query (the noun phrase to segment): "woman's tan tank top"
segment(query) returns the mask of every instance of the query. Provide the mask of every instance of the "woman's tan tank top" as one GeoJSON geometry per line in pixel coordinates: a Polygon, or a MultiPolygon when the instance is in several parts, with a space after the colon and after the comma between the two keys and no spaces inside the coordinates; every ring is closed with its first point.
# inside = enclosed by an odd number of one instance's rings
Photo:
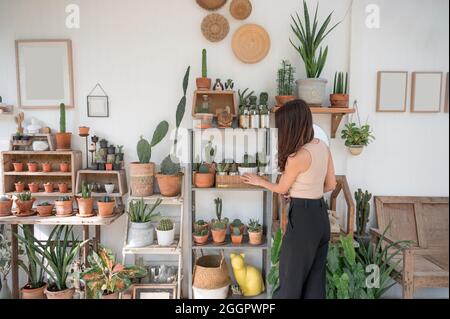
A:
{"type": "Polygon", "coordinates": [[[324,186],[328,168],[329,156],[329,150],[327,145],[322,141],[315,140],[310,143],[302,147],[310,153],[312,158],[310,168],[304,173],[299,174],[290,191],[290,196],[294,198],[315,199],[319,199],[323,197],[324,193],[324,186]]]}

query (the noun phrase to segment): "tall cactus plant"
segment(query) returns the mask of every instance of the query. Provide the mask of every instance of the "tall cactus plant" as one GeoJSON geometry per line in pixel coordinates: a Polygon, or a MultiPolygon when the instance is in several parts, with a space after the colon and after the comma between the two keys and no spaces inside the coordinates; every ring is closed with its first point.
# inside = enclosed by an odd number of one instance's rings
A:
{"type": "Polygon", "coordinates": [[[66,133],[66,107],[64,103],[61,103],[60,106],[60,133],[66,133]]]}
{"type": "Polygon", "coordinates": [[[208,77],[207,60],[207,50],[205,49],[203,49],[202,54],[202,76],[203,78],[207,78],[208,77]]]}
{"type": "Polygon", "coordinates": [[[369,221],[370,215],[370,211],[371,207],[370,202],[372,198],[372,194],[367,191],[364,192],[360,189],[355,193],[356,207],[357,235],[362,236],[367,235],[367,225],[369,221]]]}
{"type": "Polygon", "coordinates": [[[169,125],[167,121],[162,121],[157,127],[153,135],[151,143],[142,136],[139,141],[137,147],[137,151],[140,164],[146,164],[150,163],[152,152],[152,148],[161,142],[168,133],[169,125]]]}

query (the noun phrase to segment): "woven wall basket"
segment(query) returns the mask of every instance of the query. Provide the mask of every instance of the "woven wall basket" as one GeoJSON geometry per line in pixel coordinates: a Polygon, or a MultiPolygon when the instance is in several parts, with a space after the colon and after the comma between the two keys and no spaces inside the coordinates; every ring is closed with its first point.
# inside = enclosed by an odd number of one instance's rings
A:
{"type": "Polygon", "coordinates": [[[212,42],[218,42],[224,39],[228,35],[230,28],[228,20],[223,16],[219,14],[209,14],[203,21],[201,27],[202,32],[206,39],[212,42]]]}
{"type": "Polygon", "coordinates": [[[201,289],[217,289],[222,288],[231,284],[231,280],[229,276],[228,269],[226,262],[223,255],[209,255],[198,258],[194,267],[193,280],[193,287],[201,289]]]}
{"type": "Polygon", "coordinates": [[[228,0],[196,0],[198,4],[198,5],[207,10],[215,10],[219,9],[225,5],[227,1],[228,0]]]}
{"type": "Polygon", "coordinates": [[[230,12],[233,17],[238,20],[244,20],[250,16],[252,12],[252,5],[250,1],[248,0],[233,0],[230,6],[230,12]]]}
{"type": "Polygon", "coordinates": [[[243,62],[249,64],[254,64],[259,62],[266,57],[270,50],[271,42],[270,37],[266,30],[260,26],[255,24],[247,24],[238,29],[235,33],[233,37],[232,45],[233,51],[237,58],[243,62]]]}

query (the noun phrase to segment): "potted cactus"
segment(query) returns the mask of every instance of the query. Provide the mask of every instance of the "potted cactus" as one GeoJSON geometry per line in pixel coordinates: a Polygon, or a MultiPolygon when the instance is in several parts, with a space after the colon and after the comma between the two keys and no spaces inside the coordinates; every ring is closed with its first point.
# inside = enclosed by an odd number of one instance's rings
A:
{"type": "Polygon", "coordinates": [[[288,60],[282,60],[281,67],[278,71],[277,76],[278,76],[277,81],[277,86],[278,84],[277,91],[278,95],[275,97],[278,108],[284,105],[288,102],[295,100],[294,89],[294,83],[295,69],[288,60]]]}
{"type": "Polygon", "coordinates": [[[237,228],[239,229],[242,234],[245,232],[245,226],[240,219],[235,219],[230,225],[230,233],[233,233],[234,229],[237,228]]]}
{"type": "Polygon", "coordinates": [[[17,163],[13,163],[14,171],[17,172],[23,172],[24,168],[24,164],[23,163],[15,162],[17,163]]]}
{"type": "Polygon", "coordinates": [[[25,184],[23,182],[19,181],[20,182],[15,183],[15,191],[18,193],[23,193],[25,189],[25,184]]]}
{"type": "Polygon", "coordinates": [[[56,134],[56,149],[59,151],[70,151],[71,149],[71,143],[72,133],[67,133],[66,130],[66,107],[64,103],[60,103],[60,132],[56,134]]]}
{"type": "Polygon", "coordinates": [[[241,245],[243,240],[243,232],[238,228],[233,228],[233,231],[231,233],[231,240],[233,245],[241,245]]]}
{"type": "Polygon", "coordinates": [[[201,91],[207,91],[211,89],[212,82],[210,78],[208,78],[207,57],[207,50],[203,48],[202,53],[202,77],[196,79],[197,89],[201,91]]]}
{"type": "Polygon", "coordinates": [[[28,185],[29,191],[32,193],[38,193],[39,191],[40,185],[37,183],[33,182],[29,184],[28,185]]]}
{"type": "Polygon", "coordinates": [[[72,215],[73,213],[73,200],[69,197],[61,197],[55,201],[56,215],[56,216],[61,217],[67,217],[72,215]]]}
{"type": "Polygon", "coordinates": [[[193,226],[194,231],[205,229],[208,229],[209,228],[209,224],[205,221],[203,220],[199,220],[195,222],[193,226]]]}
{"type": "Polygon", "coordinates": [[[44,173],[48,173],[52,172],[52,164],[48,162],[46,162],[42,164],[42,168],[44,173]]]}
{"type": "Polygon", "coordinates": [[[334,80],[333,94],[330,95],[331,108],[349,108],[349,103],[348,84],[349,82],[348,73],[336,72],[334,80]]]}
{"type": "Polygon", "coordinates": [[[153,222],[160,217],[160,213],[155,213],[155,211],[162,202],[162,199],[158,199],[151,207],[145,203],[143,199],[130,202],[128,213],[129,221],[128,242],[128,246],[134,248],[139,248],[147,246],[152,244],[154,240],[154,233],[152,223],[153,222]]]}
{"type": "Polygon", "coordinates": [[[63,163],[60,163],[60,172],[61,172],[65,173],[70,171],[70,168],[69,163],[65,162],[61,162],[63,163]]]}
{"type": "Polygon", "coordinates": [[[211,230],[214,243],[218,245],[224,244],[226,239],[226,234],[229,221],[228,217],[222,219],[222,210],[223,202],[221,198],[217,198],[213,201],[215,202],[216,212],[216,219],[211,220],[211,230]]]}
{"type": "Polygon", "coordinates": [[[32,213],[33,203],[34,205],[35,200],[32,196],[30,192],[23,192],[17,196],[17,198],[15,202],[17,210],[17,214],[20,215],[28,215],[32,213]]]}
{"type": "Polygon", "coordinates": [[[78,207],[79,211],[79,216],[82,217],[91,217],[93,214],[93,207],[94,201],[91,195],[92,189],[92,185],[87,184],[83,182],[82,189],[82,196],[79,198],[77,198],[78,207]]]}
{"type": "Polygon", "coordinates": [[[7,196],[0,196],[0,217],[4,217],[9,216],[11,215],[12,211],[13,200],[9,197],[7,196]]]}
{"type": "Polygon", "coordinates": [[[53,183],[47,182],[49,183],[45,183],[44,185],[44,189],[46,193],[53,193],[54,189],[54,187],[53,183]]]}
{"type": "Polygon", "coordinates": [[[161,246],[168,246],[172,245],[175,239],[175,226],[171,219],[161,219],[156,229],[157,235],[158,245],[161,246]]]}
{"type": "Polygon", "coordinates": [[[208,242],[209,235],[209,231],[208,228],[199,228],[195,230],[193,235],[194,239],[194,242],[198,245],[206,245],[208,242]]]}
{"type": "Polygon", "coordinates": [[[264,128],[265,129],[270,128],[270,113],[268,105],[268,101],[269,97],[268,93],[264,92],[260,94],[260,107],[259,111],[260,117],[259,123],[260,121],[260,128],[264,128]]]}
{"type": "Polygon", "coordinates": [[[63,194],[68,193],[68,187],[67,183],[60,183],[59,182],[58,187],[59,192],[63,194]]]}
{"type": "Polygon", "coordinates": [[[355,237],[358,242],[369,243],[371,238],[370,234],[368,234],[367,227],[370,217],[371,205],[370,203],[372,198],[372,194],[367,191],[363,191],[362,189],[358,189],[355,193],[356,209],[356,232],[355,237]]]}
{"type": "Polygon", "coordinates": [[[244,155],[244,160],[242,164],[240,164],[238,170],[239,170],[239,174],[242,176],[246,174],[257,174],[258,172],[258,167],[255,158],[247,154],[244,155]]]}
{"type": "Polygon", "coordinates": [[[28,171],[31,172],[37,172],[38,170],[38,164],[35,162],[30,162],[26,165],[28,166],[28,171]]]}
{"type": "Polygon", "coordinates": [[[199,188],[210,188],[214,186],[215,182],[215,176],[214,169],[211,165],[204,163],[202,163],[199,167],[197,172],[195,174],[194,182],[196,187],[199,188]]]}
{"type": "Polygon", "coordinates": [[[107,196],[106,195],[103,199],[99,200],[97,204],[98,206],[98,214],[99,216],[104,218],[111,217],[114,213],[114,209],[116,202],[111,197],[107,196]]]}
{"type": "Polygon", "coordinates": [[[38,204],[36,208],[37,212],[40,217],[45,217],[52,216],[53,214],[54,205],[53,205],[48,202],[44,202],[39,204],[38,204]]]}
{"type": "Polygon", "coordinates": [[[248,225],[249,243],[256,246],[261,245],[263,232],[262,226],[259,222],[259,220],[255,220],[251,219],[248,225]]]}

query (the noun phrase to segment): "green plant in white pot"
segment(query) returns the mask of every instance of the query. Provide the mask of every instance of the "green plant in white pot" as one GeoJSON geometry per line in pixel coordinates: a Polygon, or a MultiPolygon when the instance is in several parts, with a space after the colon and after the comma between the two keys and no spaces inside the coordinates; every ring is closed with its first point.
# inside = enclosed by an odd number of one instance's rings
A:
{"type": "Polygon", "coordinates": [[[154,240],[154,230],[152,224],[154,222],[160,217],[160,213],[155,213],[156,208],[162,203],[162,199],[158,199],[151,207],[145,203],[143,199],[139,199],[141,200],[132,201],[129,206],[128,214],[129,218],[128,243],[128,246],[134,248],[139,248],[147,246],[152,244],[154,240]]]}
{"type": "Polygon", "coordinates": [[[159,223],[156,230],[157,234],[158,245],[161,246],[168,246],[172,245],[175,239],[175,226],[171,219],[162,219],[159,223]]]}
{"type": "Polygon", "coordinates": [[[300,55],[305,65],[307,79],[302,79],[297,81],[299,94],[299,98],[303,100],[311,106],[321,106],[326,96],[326,90],[327,80],[320,78],[327,60],[328,54],[328,46],[324,50],[321,45],[324,40],[341,22],[330,27],[333,13],[329,14],[325,21],[319,25],[318,14],[319,3],[317,5],[313,20],[311,20],[311,16],[307,4],[303,0],[304,13],[302,19],[298,13],[292,16],[292,22],[291,27],[297,39],[297,43],[290,39],[291,43],[300,55]]]}
{"type": "Polygon", "coordinates": [[[371,129],[371,126],[367,123],[363,125],[361,123],[358,111],[357,112],[358,123],[352,122],[346,125],[343,131],[341,137],[345,140],[345,144],[348,148],[351,154],[355,156],[359,156],[363,151],[364,147],[368,146],[375,138],[371,129]]]}

